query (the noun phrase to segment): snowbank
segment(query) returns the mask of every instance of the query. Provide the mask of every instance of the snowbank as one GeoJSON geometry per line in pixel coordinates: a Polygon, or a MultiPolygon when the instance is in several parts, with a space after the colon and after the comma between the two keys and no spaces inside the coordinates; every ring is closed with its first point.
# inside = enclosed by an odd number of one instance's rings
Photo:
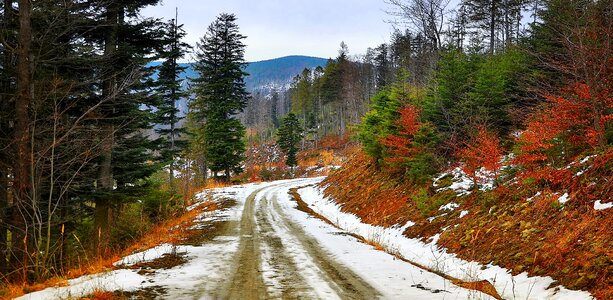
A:
{"type": "Polygon", "coordinates": [[[529,277],[526,272],[513,276],[509,270],[491,265],[485,265],[475,262],[464,261],[436,245],[436,237],[430,243],[425,243],[416,239],[409,239],[402,235],[404,227],[397,227],[387,228],[365,224],[355,215],[342,212],[339,205],[325,198],[321,190],[314,187],[308,187],[298,191],[303,201],[307,203],[312,209],[326,218],[342,229],[361,236],[384,247],[388,251],[409,260],[442,272],[454,277],[469,281],[487,279],[494,285],[501,296],[506,299],[551,299],[566,300],[593,299],[589,293],[580,291],[572,291],[562,287],[547,289],[555,281],[549,277],[529,277]]]}

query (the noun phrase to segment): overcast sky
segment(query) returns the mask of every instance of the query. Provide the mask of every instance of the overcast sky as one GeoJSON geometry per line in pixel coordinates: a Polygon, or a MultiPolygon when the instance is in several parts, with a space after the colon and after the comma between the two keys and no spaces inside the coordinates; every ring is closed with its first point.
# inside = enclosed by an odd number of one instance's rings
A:
{"type": "Polygon", "coordinates": [[[385,12],[387,8],[383,0],[164,0],[161,5],[144,9],[142,15],[148,17],[162,17],[166,19],[174,18],[176,6],[179,10],[179,22],[185,24],[184,27],[188,34],[186,41],[193,45],[203,36],[209,24],[222,12],[233,13],[238,17],[238,22],[242,34],[247,36],[246,42],[246,61],[257,61],[291,55],[306,55],[327,58],[336,57],[340,44],[343,40],[349,47],[351,54],[363,54],[368,47],[374,47],[388,40],[393,27],[385,22],[389,18],[385,12]]]}

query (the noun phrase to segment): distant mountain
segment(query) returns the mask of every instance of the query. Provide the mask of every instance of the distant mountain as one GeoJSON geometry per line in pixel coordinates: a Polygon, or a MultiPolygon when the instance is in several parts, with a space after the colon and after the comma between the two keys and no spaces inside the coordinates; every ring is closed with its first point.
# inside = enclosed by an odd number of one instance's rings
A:
{"type": "MultiPolygon", "coordinates": [[[[294,77],[302,72],[306,68],[312,69],[318,66],[325,66],[327,59],[307,56],[287,56],[284,57],[248,63],[245,70],[250,75],[246,77],[246,86],[249,91],[254,91],[273,86],[276,87],[286,87],[294,77]]],[[[191,68],[191,64],[180,64],[188,67],[183,77],[193,78],[197,76],[194,70],[191,68]]]]}
{"type": "MultiPolygon", "coordinates": [[[[300,73],[306,68],[312,69],[318,66],[325,66],[327,59],[307,56],[288,56],[279,58],[248,63],[245,70],[250,75],[245,78],[247,88],[251,93],[259,92],[263,94],[269,94],[274,88],[282,92],[288,88],[293,78],[300,73]]],[[[183,63],[182,66],[188,67],[181,77],[184,79],[197,77],[196,73],[193,69],[191,63],[183,63]]],[[[187,101],[184,99],[177,103],[178,107],[183,114],[187,112],[187,101]]],[[[160,64],[160,62],[154,62],[150,65],[155,66],[160,64]]]]}
{"type": "Polygon", "coordinates": [[[289,85],[294,77],[302,72],[306,68],[312,69],[318,66],[325,66],[327,60],[322,58],[303,56],[286,56],[286,57],[249,63],[245,71],[250,74],[246,79],[247,88],[251,91],[254,91],[272,84],[279,86],[284,86],[289,85]]]}

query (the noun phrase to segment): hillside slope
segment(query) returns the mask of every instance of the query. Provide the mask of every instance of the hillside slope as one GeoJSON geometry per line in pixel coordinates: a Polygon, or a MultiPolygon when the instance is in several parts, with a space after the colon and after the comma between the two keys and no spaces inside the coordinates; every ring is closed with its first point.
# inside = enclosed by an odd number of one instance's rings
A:
{"type": "Polygon", "coordinates": [[[279,58],[249,63],[245,70],[249,75],[246,79],[247,88],[252,91],[273,83],[281,86],[288,85],[296,75],[300,74],[305,68],[311,69],[320,66],[325,66],[327,60],[322,58],[303,56],[287,56],[279,58]]]}
{"type": "MultiPolygon", "coordinates": [[[[452,176],[442,176],[423,185],[415,185],[380,169],[363,153],[358,152],[341,168],[322,183],[327,195],[338,203],[344,212],[352,213],[368,223],[388,227],[409,222],[415,223],[404,231],[404,235],[411,238],[422,238],[425,242],[433,241],[461,258],[499,266],[513,270],[514,274],[525,272],[531,275],[550,276],[559,283],[569,288],[589,291],[599,299],[613,299],[613,209],[607,199],[585,205],[572,194],[565,194],[545,190],[536,192],[529,190],[519,191],[507,190],[497,191],[503,195],[498,196],[491,192],[473,191],[460,197],[454,189],[458,185],[452,176]]],[[[581,179],[603,185],[610,179],[611,171],[606,169],[589,175],[581,179]]],[[[596,158],[586,158],[584,162],[596,158]]]]}

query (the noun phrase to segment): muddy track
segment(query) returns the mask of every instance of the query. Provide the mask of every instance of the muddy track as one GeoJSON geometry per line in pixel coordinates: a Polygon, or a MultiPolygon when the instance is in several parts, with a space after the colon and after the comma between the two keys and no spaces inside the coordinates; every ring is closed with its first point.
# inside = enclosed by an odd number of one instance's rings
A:
{"type": "Polygon", "coordinates": [[[260,271],[260,239],[259,235],[256,231],[254,216],[255,208],[255,197],[263,189],[259,189],[248,196],[246,200],[240,223],[240,242],[238,251],[236,255],[235,264],[236,264],[234,273],[229,282],[229,286],[224,289],[228,293],[221,298],[234,299],[262,299],[266,298],[266,289],[260,271]]]}
{"type": "Polygon", "coordinates": [[[381,296],[376,290],[348,268],[336,262],[332,256],[323,250],[316,240],[305,233],[303,229],[288,217],[278,203],[276,193],[286,193],[288,188],[283,183],[270,187],[259,189],[247,197],[240,223],[240,240],[238,249],[234,259],[234,271],[219,297],[223,299],[306,299],[322,298],[359,299],[375,299],[381,296]],[[322,284],[331,292],[323,296],[321,294],[322,284]],[[311,272],[309,278],[305,278],[303,274],[311,272]]]}
{"type": "Polygon", "coordinates": [[[314,260],[317,265],[330,282],[334,283],[333,287],[339,296],[343,299],[375,299],[380,297],[379,293],[359,276],[349,269],[335,261],[329,254],[324,251],[316,240],[305,233],[302,228],[285,216],[278,203],[276,197],[273,197],[271,201],[275,213],[279,215],[283,224],[289,231],[292,235],[298,239],[302,246],[314,260]]]}

